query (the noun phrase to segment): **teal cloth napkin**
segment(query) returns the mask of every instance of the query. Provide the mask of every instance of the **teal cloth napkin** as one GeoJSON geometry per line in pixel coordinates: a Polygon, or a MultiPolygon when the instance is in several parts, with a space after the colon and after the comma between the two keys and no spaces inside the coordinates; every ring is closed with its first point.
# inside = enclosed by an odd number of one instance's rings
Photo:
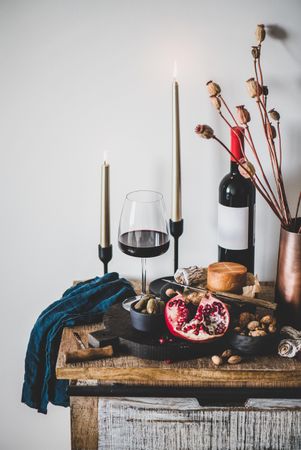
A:
{"type": "Polygon", "coordinates": [[[40,314],[31,332],[25,360],[25,371],[22,395],[22,402],[46,415],[48,402],[62,406],[69,406],[68,387],[68,380],[57,380],[55,374],[55,368],[61,336],[63,328],[92,323],[101,320],[104,312],[108,310],[111,305],[135,294],[131,285],[127,280],[120,278],[118,274],[113,272],[107,274],[102,277],[97,277],[86,282],[82,282],[68,289],[61,298],[53,303],[40,314]]]}

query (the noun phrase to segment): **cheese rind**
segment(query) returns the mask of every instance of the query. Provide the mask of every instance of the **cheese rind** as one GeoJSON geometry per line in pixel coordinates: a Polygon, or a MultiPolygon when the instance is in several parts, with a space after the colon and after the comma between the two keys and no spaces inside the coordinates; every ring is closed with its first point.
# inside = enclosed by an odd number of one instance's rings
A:
{"type": "Polygon", "coordinates": [[[247,268],[240,264],[232,262],[219,262],[208,265],[207,282],[207,286],[209,290],[216,291],[230,292],[237,293],[241,293],[242,287],[246,285],[247,275],[247,268]]]}

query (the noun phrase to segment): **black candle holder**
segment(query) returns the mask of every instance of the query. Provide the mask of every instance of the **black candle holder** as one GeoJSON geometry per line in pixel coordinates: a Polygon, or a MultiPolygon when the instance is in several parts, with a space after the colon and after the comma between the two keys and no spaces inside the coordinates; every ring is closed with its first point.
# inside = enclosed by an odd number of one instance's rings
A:
{"type": "Polygon", "coordinates": [[[103,263],[104,269],[104,273],[105,275],[108,271],[108,264],[109,262],[112,258],[112,245],[106,246],[108,247],[103,247],[100,245],[98,245],[98,254],[99,258],[103,263]]]}
{"type": "Polygon", "coordinates": [[[170,226],[170,233],[174,238],[174,273],[177,271],[178,267],[178,241],[183,232],[183,218],[179,221],[173,221],[171,218],[169,222],[170,226]]]}
{"type": "MultiPolygon", "coordinates": [[[[184,224],[183,219],[174,222],[171,218],[169,222],[170,228],[170,233],[172,237],[173,235],[174,241],[174,274],[178,268],[178,245],[179,237],[183,234],[184,224]]],[[[165,276],[152,281],[149,286],[149,289],[151,293],[159,297],[161,289],[167,282],[162,280],[167,279],[174,282],[174,276],[165,276]]]]}

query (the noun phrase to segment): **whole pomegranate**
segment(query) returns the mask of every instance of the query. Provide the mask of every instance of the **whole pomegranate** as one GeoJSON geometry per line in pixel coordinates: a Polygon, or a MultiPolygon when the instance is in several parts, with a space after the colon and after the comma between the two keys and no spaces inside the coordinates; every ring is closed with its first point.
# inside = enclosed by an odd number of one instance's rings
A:
{"type": "Polygon", "coordinates": [[[186,303],[182,295],[178,295],[167,302],[165,309],[165,321],[170,332],[177,337],[198,343],[204,342],[221,337],[225,334],[229,326],[230,320],[229,312],[226,305],[212,295],[205,296],[197,307],[190,303],[186,303]]]}

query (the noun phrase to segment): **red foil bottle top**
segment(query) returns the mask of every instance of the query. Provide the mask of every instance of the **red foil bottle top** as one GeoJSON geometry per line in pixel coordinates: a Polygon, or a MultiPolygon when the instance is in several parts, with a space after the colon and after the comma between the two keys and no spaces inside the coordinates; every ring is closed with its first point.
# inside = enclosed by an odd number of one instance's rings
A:
{"type": "MultiPolygon", "coordinates": [[[[240,127],[233,127],[231,130],[231,140],[230,149],[232,154],[239,160],[243,158],[243,154],[242,150],[244,149],[244,128],[240,127]]],[[[232,156],[231,157],[231,161],[237,162],[232,156]]]]}

